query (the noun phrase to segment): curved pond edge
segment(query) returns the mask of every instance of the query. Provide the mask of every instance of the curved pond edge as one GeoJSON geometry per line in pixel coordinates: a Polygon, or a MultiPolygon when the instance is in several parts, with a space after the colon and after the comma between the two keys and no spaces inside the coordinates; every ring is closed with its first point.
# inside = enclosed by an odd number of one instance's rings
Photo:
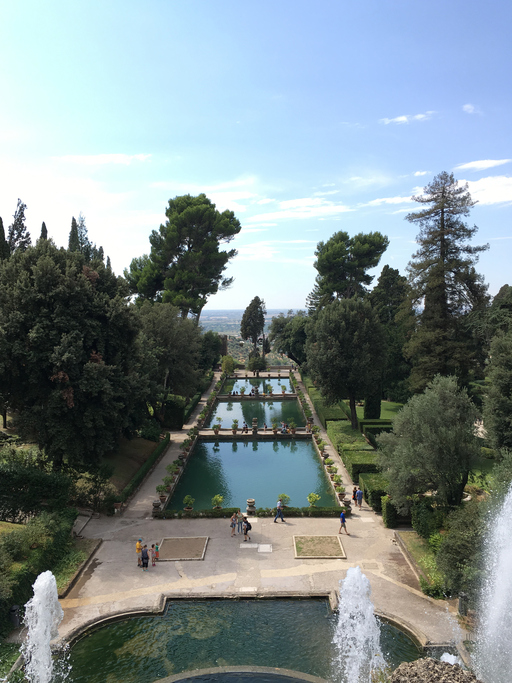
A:
{"type": "Polygon", "coordinates": [[[257,674],[269,676],[277,680],[291,678],[289,679],[304,681],[308,683],[328,683],[324,679],[301,672],[287,669],[267,667],[246,666],[232,667],[229,666],[225,667],[219,667],[186,671],[172,676],[158,679],[153,683],[176,683],[197,677],[231,673],[240,674],[257,674]]]}
{"type": "MultiPolygon", "coordinates": [[[[240,600],[270,600],[289,599],[306,600],[319,598],[328,600],[331,610],[335,611],[338,606],[338,595],[336,591],[317,591],[310,593],[283,591],[281,592],[244,594],[234,593],[230,595],[205,593],[204,594],[184,595],[161,594],[154,608],[144,610],[138,609],[113,612],[109,615],[88,620],[77,626],[62,638],[52,644],[57,651],[72,646],[77,642],[91,633],[111,623],[127,619],[160,615],[164,613],[168,601],[191,600],[201,601],[240,600]]],[[[375,614],[378,618],[394,627],[406,635],[418,648],[423,650],[434,647],[444,647],[451,650],[457,645],[453,642],[441,643],[430,641],[425,633],[414,627],[406,621],[394,615],[376,609],[375,614]]]]}

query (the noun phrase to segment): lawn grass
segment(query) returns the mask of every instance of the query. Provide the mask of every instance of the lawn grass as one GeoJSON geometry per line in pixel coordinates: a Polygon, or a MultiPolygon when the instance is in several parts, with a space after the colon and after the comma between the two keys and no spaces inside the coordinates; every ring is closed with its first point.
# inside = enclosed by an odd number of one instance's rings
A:
{"type": "Polygon", "coordinates": [[[66,589],[69,583],[82,563],[89,558],[97,544],[97,539],[81,539],[75,538],[70,546],[62,556],[58,563],[52,570],[56,579],[58,592],[61,593],[66,589]]]}
{"type": "Polygon", "coordinates": [[[367,446],[367,443],[364,437],[358,429],[353,429],[349,420],[343,420],[341,421],[331,421],[327,423],[327,433],[333,444],[338,451],[341,451],[345,445],[360,445],[364,450],[367,446]]]}
{"type": "Polygon", "coordinates": [[[20,527],[20,525],[11,523],[5,522],[0,521],[0,535],[6,533],[8,533],[20,527]]]}
{"type": "Polygon", "coordinates": [[[417,566],[422,570],[430,584],[434,584],[442,582],[442,576],[437,567],[435,559],[435,555],[433,551],[426,540],[422,538],[414,531],[400,531],[399,535],[417,566]]]}
{"type": "Polygon", "coordinates": [[[120,493],[121,492],[159,444],[155,442],[140,438],[136,438],[129,440],[125,438],[121,438],[117,450],[111,452],[105,455],[102,460],[102,464],[107,464],[113,468],[113,474],[110,480],[120,493]]]}
{"type": "MultiPolygon", "coordinates": [[[[402,403],[398,403],[387,401],[381,401],[381,412],[380,419],[387,420],[393,420],[398,412],[402,409],[403,405],[402,403]]],[[[356,411],[358,419],[364,419],[364,406],[357,406],[356,411]]]]}

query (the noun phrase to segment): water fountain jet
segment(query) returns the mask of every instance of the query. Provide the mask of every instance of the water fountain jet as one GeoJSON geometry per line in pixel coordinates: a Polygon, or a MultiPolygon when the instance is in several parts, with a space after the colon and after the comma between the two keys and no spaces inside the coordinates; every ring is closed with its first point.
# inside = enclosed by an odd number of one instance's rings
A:
{"type": "Polygon", "coordinates": [[[485,576],[479,606],[479,627],[477,633],[477,646],[474,658],[477,676],[487,683],[509,683],[512,672],[512,504],[512,485],[500,508],[488,525],[488,532],[484,546],[485,562],[485,576]]]}
{"type": "Polygon", "coordinates": [[[380,627],[374,612],[374,607],[371,601],[371,590],[369,581],[358,567],[348,569],[346,576],[340,583],[340,590],[338,610],[339,614],[333,641],[336,653],[334,663],[335,675],[333,680],[346,681],[352,683],[369,683],[373,673],[385,667],[385,661],[380,646],[380,627]]]}
{"type": "Polygon", "coordinates": [[[50,641],[58,636],[58,627],[63,618],[64,614],[59,602],[56,581],[51,571],[46,571],[39,575],[33,585],[34,595],[25,605],[25,617],[24,621],[28,631],[27,637],[21,651],[26,663],[25,668],[25,675],[31,683],[50,683],[53,673],[53,664],[50,641]]]}

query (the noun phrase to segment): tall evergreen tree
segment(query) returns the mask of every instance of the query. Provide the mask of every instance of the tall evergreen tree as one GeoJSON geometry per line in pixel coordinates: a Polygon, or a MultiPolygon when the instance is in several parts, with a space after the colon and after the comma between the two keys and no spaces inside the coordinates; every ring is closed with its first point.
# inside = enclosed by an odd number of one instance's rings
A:
{"type": "Polygon", "coordinates": [[[382,383],[382,397],[391,401],[405,402],[410,396],[408,389],[408,380],[411,370],[410,365],[402,352],[414,320],[409,298],[409,289],[406,277],[401,275],[398,270],[385,265],[382,271],[377,284],[370,294],[369,298],[376,312],[383,327],[387,350],[385,366],[383,370],[382,383]]]}
{"type": "Polygon", "coordinates": [[[48,238],[48,234],[46,226],[44,220],[42,223],[40,239],[46,239],[48,238]]]}
{"type": "Polygon", "coordinates": [[[198,322],[202,310],[210,295],[231,285],[234,278],[225,278],[223,274],[230,259],[237,254],[236,250],[221,251],[220,246],[231,242],[242,227],[232,211],[219,212],[214,205],[203,193],[196,197],[187,195],[171,199],[166,211],[167,223],[150,234],[151,253],[131,260],[130,270],[123,271],[132,293],[138,294],[140,299],[167,302],[179,307],[183,318],[192,313],[198,322]]]}
{"type": "Polygon", "coordinates": [[[328,403],[334,403],[349,398],[352,428],[357,429],[356,399],[363,396],[368,392],[375,380],[375,374],[380,372],[384,362],[385,346],[381,324],[369,301],[355,298],[334,301],[321,310],[314,324],[309,325],[307,343],[307,367],[328,403]]]}
{"type": "Polygon", "coordinates": [[[494,448],[498,449],[505,448],[512,451],[512,331],[505,333],[500,331],[493,339],[491,346],[491,359],[487,377],[489,384],[484,401],[484,424],[489,440],[494,448]]]}
{"type": "Polygon", "coordinates": [[[9,226],[8,235],[8,242],[11,255],[16,251],[25,251],[31,244],[31,238],[25,224],[25,215],[26,205],[18,198],[17,207],[15,213],[13,216],[13,223],[9,226]]]}
{"type": "Polygon", "coordinates": [[[468,243],[478,231],[476,226],[471,227],[462,219],[468,216],[475,203],[471,198],[467,185],[459,186],[452,173],[442,172],[424,189],[424,194],[411,198],[426,208],[407,215],[406,220],[421,227],[417,239],[419,247],[408,267],[413,302],[418,312],[418,325],[406,347],[406,352],[412,361],[411,384],[414,391],[422,391],[436,374],[447,375],[454,374],[466,384],[474,372],[476,355],[474,342],[467,333],[465,317],[473,310],[487,304],[486,287],[481,276],[476,273],[474,266],[478,259],[478,254],[489,246],[473,246],[468,243]]]}
{"type": "Polygon", "coordinates": [[[80,245],[78,233],[78,229],[76,220],[73,216],[70,230],[68,242],[68,250],[74,252],[80,252],[80,245]]]}
{"type": "Polygon", "coordinates": [[[319,242],[315,254],[317,258],[314,265],[318,272],[314,288],[308,297],[307,302],[308,311],[312,314],[322,308],[328,303],[336,299],[345,299],[364,295],[366,291],[365,287],[371,284],[373,277],[366,272],[378,264],[389,243],[389,239],[378,232],[365,234],[361,233],[351,237],[345,232],[341,231],[336,233],[326,242],[319,242]]]}
{"type": "Polygon", "coordinates": [[[253,353],[257,353],[258,338],[263,334],[264,330],[266,309],[264,301],[256,295],[246,308],[242,317],[240,330],[242,339],[251,341],[253,345],[253,353]]]}
{"type": "Polygon", "coordinates": [[[10,254],[10,250],[9,245],[5,237],[5,233],[2,219],[0,216],[0,261],[9,258],[10,254]]]}

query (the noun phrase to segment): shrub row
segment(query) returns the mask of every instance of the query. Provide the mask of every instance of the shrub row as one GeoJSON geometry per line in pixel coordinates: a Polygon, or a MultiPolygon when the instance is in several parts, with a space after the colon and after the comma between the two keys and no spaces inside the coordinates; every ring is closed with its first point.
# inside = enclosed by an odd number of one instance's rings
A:
{"type": "Polygon", "coordinates": [[[377,473],[379,470],[377,463],[377,451],[362,451],[344,450],[341,455],[347,470],[352,480],[356,483],[359,479],[361,474],[366,473],[377,473]]]}
{"type": "MultiPolygon", "coordinates": [[[[153,517],[158,519],[189,518],[224,518],[228,519],[233,513],[238,511],[238,508],[224,508],[219,510],[213,509],[185,511],[186,510],[158,510],[153,512],[153,517]]],[[[351,506],[341,507],[337,506],[331,507],[321,507],[311,506],[301,508],[287,507],[285,511],[286,517],[338,517],[343,509],[347,517],[351,514],[351,506]]],[[[276,513],[275,509],[269,508],[257,508],[255,515],[257,517],[273,517],[276,513]]]]}
{"type": "Polygon", "coordinates": [[[16,462],[0,463],[0,519],[4,521],[19,522],[44,510],[50,512],[61,510],[67,506],[70,495],[72,481],[67,475],[57,472],[48,472],[16,462]]]}
{"type": "Polygon", "coordinates": [[[333,445],[340,454],[342,450],[349,448],[355,448],[358,450],[365,450],[368,446],[362,434],[357,430],[352,429],[351,423],[345,420],[341,421],[327,421],[327,433],[333,445]]]}
{"type": "Polygon", "coordinates": [[[386,495],[387,491],[388,483],[387,479],[380,473],[364,473],[359,476],[359,484],[363,492],[364,498],[368,504],[377,512],[381,512],[382,508],[382,497],[386,495]]]}
{"type": "Polygon", "coordinates": [[[28,523],[13,531],[0,536],[0,631],[4,632],[10,628],[7,620],[9,608],[14,604],[24,605],[32,596],[32,585],[39,574],[53,567],[62,556],[64,551],[71,540],[71,530],[77,514],[76,510],[68,508],[59,512],[45,513],[31,519],[28,523]]]}
{"type": "Polygon", "coordinates": [[[120,494],[120,500],[124,503],[140,484],[166,448],[170,440],[170,434],[166,434],[165,438],[162,441],[155,449],[146,461],[137,472],[120,494]]]}
{"type": "Polygon", "coordinates": [[[384,495],[381,499],[382,518],[385,528],[396,528],[398,519],[397,511],[395,507],[392,503],[389,495],[384,495]]]}

